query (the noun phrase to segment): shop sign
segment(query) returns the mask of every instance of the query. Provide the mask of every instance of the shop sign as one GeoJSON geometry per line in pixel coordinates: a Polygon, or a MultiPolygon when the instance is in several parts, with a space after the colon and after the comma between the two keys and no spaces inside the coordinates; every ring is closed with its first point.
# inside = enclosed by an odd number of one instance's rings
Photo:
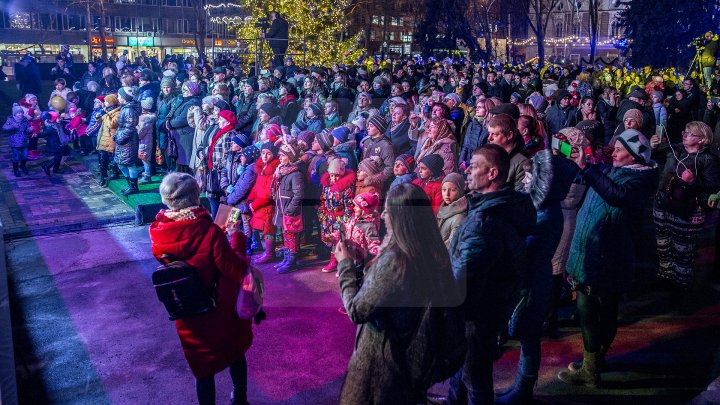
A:
{"type": "Polygon", "coordinates": [[[193,47],[196,43],[194,39],[181,39],[181,44],[184,45],[193,45],[193,47]]]}
{"type": "Polygon", "coordinates": [[[214,45],[220,47],[222,46],[222,40],[217,39],[214,41],[214,45]]]}
{"type": "MultiPolygon", "coordinates": [[[[91,37],[91,44],[93,45],[97,45],[99,46],[101,42],[99,37],[91,37]]],[[[105,41],[106,45],[114,45],[115,43],[115,39],[111,37],[105,37],[105,41]]]]}
{"type": "Polygon", "coordinates": [[[237,46],[237,40],[228,40],[227,39],[226,44],[229,46],[237,46]]]}
{"type": "Polygon", "coordinates": [[[147,46],[151,47],[155,45],[154,42],[154,37],[134,37],[130,36],[132,37],[128,37],[128,46],[132,47],[139,46],[147,46]]]}

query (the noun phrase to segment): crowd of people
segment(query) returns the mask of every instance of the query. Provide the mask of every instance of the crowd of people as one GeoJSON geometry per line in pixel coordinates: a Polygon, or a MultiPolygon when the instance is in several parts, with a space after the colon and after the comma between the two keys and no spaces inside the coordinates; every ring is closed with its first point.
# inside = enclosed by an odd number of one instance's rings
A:
{"type": "MultiPolygon", "coordinates": [[[[468,349],[464,366],[452,377],[447,404],[529,403],[539,371],[545,321],[552,336],[557,334],[557,308],[565,285],[575,293],[584,347],[582,358],[557,375],[568,384],[596,387],[616,333],[619,298],[639,282],[633,272],[648,229],[655,228],[656,279],[680,297],[692,293],[715,262],[720,174],[720,104],[705,95],[720,88],[720,74],[707,90],[688,77],[675,86],[663,80],[663,73],[647,72],[647,82],[620,89],[602,80],[604,70],[570,65],[539,70],[530,65],[488,66],[471,63],[399,61],[388,67],[368,65],[298,68],[290,57],[269,71],[248,73],[224,59],[212,64],[171,57],[160,63],[140,57],[133,63],[89,65],[86,73],[69,88],[66,77],[57,77],[46,112],[32,92],[20,99],[2,129],[10,135],[14,176],[29,175],[26,160],[39,157],[38,139],[46,138],[47,151],[54,156],[41,166],[46,174],[61,173],[61,158],[70,151],[97,155],[100,186],[123,175],[128,183],[123,195],[138,193],[138,183],[153,182],[151,174],[168,173],[160,188],[166,206],[151,228],[154,253],[198,251],[197,265],[220,270],[220,286],[240,282],[251,256],[255,264],[277,262],[279,243],[283,259],[274,265],[281,275],[301,269],[307,256],[323,261],[322,273],[337,272],[342,298],[340,312],[361,325],[340,403],[413,403],[426,394],[428,381],[416,378],[411,340],[429,338],[413,332],[427,319],[420,310],[430,302],[462,297],[468,349]],[[515,383],[497,397],[493,389],[492,370],[499,337],[506,333],[522,342],[515,383]],[[211,225],[222,203],[241,210],[241,228],[229,243],[211,225]],[[208,198],[209,213],[199,206],[202,192],[208,198]],[[217,250],[211,258],[204,246],[217,250]]],[[[246,367],[244,353],[251,341],[250,322],[235,322],[233,312],[225,310],[208,320],[178,321],[178,331],[198,385],[200,403],[214,403],[214,374],[230,366],[235,386],[233,403],[246,403],[246,367]],[[207,332],[230,328],[244,339],[227,349],[229,333],[207,336],[207,332]]],[[[219,305],[233,305],[231,288],[223,287],[219,305]]],[[[64,75],[66,60],[58,56],[57,75],[64,75]]]]}

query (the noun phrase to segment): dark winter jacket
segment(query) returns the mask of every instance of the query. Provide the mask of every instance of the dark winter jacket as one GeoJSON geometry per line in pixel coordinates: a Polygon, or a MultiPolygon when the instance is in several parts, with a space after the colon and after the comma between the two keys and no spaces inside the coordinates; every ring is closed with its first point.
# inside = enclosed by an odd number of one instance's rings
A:
{"type": "Polygon", "coordinates": [[[277,228],[282,228],[282,216],[296,216],[301,214],[302,205],[304,194],[304,187],[305,181],[304,177],[305,167],[305,163],[301,161],[296,162],[285,166],[279,166],[276,175],[277,188],[274,192],[274,196],[277,206],[276,214],[274,221],[277,228]]]}
{"type": "Polygon", "coordinates": [[[556,103],[547,109],[546,114],[546,123],[550,134],[557,134],[562,129],[569,127],[574,127],[577,123],[576,115],[578,110],[570,105],[565,108],[560,108],[559,104],[556,103]]]}
{"type": "Polygon", "coordinates": [[[182,102],[174,109],[169,122],[169,126],[177,142],[178,153],[177,164],[184,165],[189,165],[190,157],[192,150],[195,129],[190,126],[188,120],[188,112],[191,106],[201,106],[201,98],[198,96],[192,96],[190,97],[183,97],[182,102]]]}
{"type": "Polygon", "coordinates": [[[391,141],[393,145],[395,156],[398,156],[404,153],[408,153],[411,149],[411,145],[410,140],[408,133],[410,126],[409,121],[405,120],[396,127],[392,129],[392,125],[388,126],[387,130],[386,135],[391,141]]]}
{"type": "Polygon", "coordinates": [[[385,136],[381,136],[377,138],[373,138],[369,136],[362,141],[362,160],[375,156],[379,157],[382,161],[384,165],[383,172],[378,175],[382,177],[382,181],[378,183],[383,183],[393,177],[394,158],[395,158],[393,146],[389,139],[385,136]]]}
{"type": "Polygon", "coordinates": [[[153,112],[157,111],[158,104],[157,101],[161,90],[160,87],[160,82],[154,81],[143,86],[138,89],[139,94],[136,98],[140,103],[145,99],[152,98],[154,102],[151,111],[153,112]]]}
{"type": "Polygon", "coordinates": [[[658,178],[658,169],[654,167],[635,165],[614,168],[598,165],[589,165],[579,173],[589,188],[582,206],[579,210],[566,270],[576,287],[591,295],[618,292],[629,286],[631,281],[635,254],[634,236],[642,231],[638,226],[643,217],[643,213],[650,197],[656,190],[658,178]]]}
{"type": "Polygon", "coordinates": [[[46,138],[46,152],[52,154],[62,152],[64,147],[68,144],[68,137],[63,127],[58,124],[52,123],[45,126],[39,137],[46,138]]]}
{"type": "MultiPolygon", "coordinates": [[[[170,93],[170,95],[159,97],[157,104],[157,120],[156,125],[159,133],[167,134],[168,130],[166,128],[166,121],[173,118],[169,115],[175,106],[179,104],[182,100],[182,96],[176,92],[170,93]]],[[[164,149],[165,144],[160,144],[159,146],[164,149]]]]}
{"type": "Polygon", "coordinates": [[[9,116],[2,128],[9,137],[8,146],[15,148],[24,148],[28,146],[29,139],[28,136],[32,131],[29,121],[24,117],[18,122],[15,117],[9,116]]]}
{"type": "Polygon", "coordinates": [[[465,163],[467,167],[470,163],[472,154],[477,148],[481,146],[481,135],[484,128],[484,124],[483,120],[473,119],[468,125],[459,159],[459,163],[465,163]]]}
{"type": "MultiPolygon", "coordinates": [[[[237,177],[236,181],[233,184],[233,191],[227,195],[227,204],[234,206],[247,199],[254,184],[257,178],[256,163],[252,163],[243,170],[241,175],[237,177]]],[[[230,166],[231,159],[228,159],[228,166],[230,166]]]]}
{"type": "Polygon", "coordinates": [[[610,105],[609,102],[604,99],[600,99],[598,102],[596,107],[598,119],[602,122],[604,129],[604,144],[607,145],[613,136],[617,125],[617,116],[618,108],[610,105]]]}
{"type": "Polygon", "coordinates": [[[257,98],[257,94],[254,93],[247,97],[243,94],[238,99],[236,106],[237,122],[235,128],[237,131],[248,135],[251,133],[252,127],[257,118],[257,110],[256,106],[257,98]]]}
{"type": "Polygon", "coordinates": [[[648,139],[655,134],[656,128],[655,117],[654,112],[650,109],[645,108],[645,106],[629,99],[625,99],[620,102],[616,115],[617,130],[614,132],[618,134],[624,130],[624,116],[626,112],[632,109],[637,109],[641,111],[643,116],[643,124],[641,131],[648,139]]]}
{"type": "Polygon", "coordinates": [[[115,134],[114,139],[116,144],[115,151],[115,160],[117,164],[128,166],[141,163],[138,157],[139,139],[137,128],[141,111],[139,102],[132,100],[121,106],[120,113],[118,119],[118,128],[115,134]]]}
{"type": "Polygon", "coordinates": [[[529,195],[514,191],[510,184],[501,190],[482,194],[477,193],[468,195],[468,214],[456,231],[450,243],[450,255],[453,271],[457,280],[468,287],[465,304],[466,318],[470,320],[480,320],[494,324],[508,319],[520,281],[520,277],[525,267],[525,238],[530,232],[536,221],[536,212],[529,195]]]}

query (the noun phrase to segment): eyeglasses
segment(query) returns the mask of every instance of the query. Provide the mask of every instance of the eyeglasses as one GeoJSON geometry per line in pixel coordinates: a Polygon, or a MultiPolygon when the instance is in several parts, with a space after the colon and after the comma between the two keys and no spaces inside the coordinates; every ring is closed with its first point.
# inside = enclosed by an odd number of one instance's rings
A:
{"type": "Polygon", "coordinates": [[[698,138],[702,138],[702,136],[700,135],[695,134],[689,131],[682,131],[682,136],[685,137],[689,137],[687,138],[693,137],[698,138]]]}

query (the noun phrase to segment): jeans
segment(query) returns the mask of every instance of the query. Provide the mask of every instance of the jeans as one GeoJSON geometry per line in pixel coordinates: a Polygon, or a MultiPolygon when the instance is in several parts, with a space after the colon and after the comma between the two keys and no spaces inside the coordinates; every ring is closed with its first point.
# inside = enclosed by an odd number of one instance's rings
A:
{"type": "Polygon", "coordinates": [[[28,147],[19,148],[15,147],[11,147],[12,161],[13,163],[17,163],[24,160],[27,160],[28,156],[28,147]]]}
{"type": "Polygon", "coordinates": [[[466,321],[466,334],[468,349],[464,366],[450,380],[450,389],[448,397],[449,403],[453,405],[492,405],[494,401],[493,378],[493,364],[497,347],[497,337],[501,329],[501,324],[494,325],[479,321],[466,321]]]}
{"type": "Polygon", "coordinates": [[[206,194],[210,206],[210,210],[212,218],[215,219],[220,204],[220,200],[219,197],[216,197],[211,194],[206,194]]]}
{"type": "Polygon", "coordinates": [[[130,179],[134,179],[138,178],[139,171],[135,165],[118,165],[121,171],[125,177],[130,179]]]}
{"type": "Polygon", "coordinates": [[[593,353],[607,352],[614,339],[617,332],[618,302],[618,298],[616,294],[611,294],[599,296],[595,295],[590,296],[579,290],[577,292],[577,310],[579,315],[584,347],[585,351],[593,353]]]}
{"type": "Polygon", "coordinates": [[[544,321],[548,312],[553,287],[552,270],[552,260],[560,240],[563,230],[563,214],[559,205],[556,207],[538,210],[538,217],[534,233],[527,238],[527,268],[524,278],[523,288],[529,290],[529,298],[528,305],[521,313],[521,319],[518,325],[520,329],[518,338],[520,338],[521,350],[518,366],[518,373],[529,378],[537,378],[540,365],[541,353],[541,340],[544,321]]]}
{"type": "Polygon", "coordinates": [[[152,166],[150,161],[143,161],[144,174],[147,176],[150,176],[152,172],[152,166]]]}

